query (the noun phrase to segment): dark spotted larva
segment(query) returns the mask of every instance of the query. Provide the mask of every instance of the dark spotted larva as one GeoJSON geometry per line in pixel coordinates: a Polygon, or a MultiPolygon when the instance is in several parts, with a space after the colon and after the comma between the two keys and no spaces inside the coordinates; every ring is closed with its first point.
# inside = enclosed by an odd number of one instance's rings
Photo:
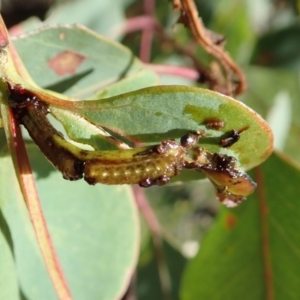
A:
{"type": "Polygon", "coordinates": [[[240,134],[244,131],[248,129],[248,127],[246,127],[239,130],[236,130],[234,129],[229,132],[229,134],[226,134],[226,137],[222,139],[221,140],[219,143],[221,146],[225,148],[230,147],[237,142],[240,138],[240,134]]]}
{"type": "Polygon", "coordinates": [[[231,146],[235,143],[240,139],[240,132],[237,130],[232,130],[230,133],[231,134],[227,137],[222,139],[221,140],[219,144],[223,147],[226,148],[231,146]]]}
{"type": "Polygon", "coordinates": [[[192,162],[188,162],[186,167],[196,169],[203,172],[207,177],[213,183],[216,188],[217,192],[217,196],[219,200],[228,206],[235,206],[244,200],[246,196],[250,195],[254,191],[256,187],[256,183],[244,172],[240,171],[236,166],[236,159],[230,156],[215,153],[211,153],[200,148],[198,148],[198,156],[196,160],[192,162]]]}
{"type": "Polygon", "coordinates": [[[225,125],[225,122],[217,118],[209,118],[205,120],[204,123],[206,127],[211,129],[218,130],[222,129],[225,125]]]}
{"type": "Polygon", "coordinates": [[[202,166],[202,170],[206,175],[215,185],[220,193],[222,192],[239,196],[247,196],[253,192],[256,187],[256,183],[254,183],[250,177],[244,172],[240,171],[236,168],[236,160],[232,157],[225,155],[217,154],[213,154],[211,159],[211,163],[207,165],[202,166]]]}
{"type": "Polygon", "coordinates": [[[138,183],[142,186],[146,187],[155,184],[162,185],[169,181],[171,178],[179,173],[182,167],[183,159],[185,151],[183,147],[174,141],[170,140],[165,140],[159,145],[154,146],[145,150],[139,149],[135,149],[115,151],[107,151],[100,153],[91,153],[94,158],[88,157],[84,166],[84,178],[88,183],[93,184],[99,182],[107,184],[131,184],[138,183]],[[159,150],[163,148],[163,152],[159,150]]]}

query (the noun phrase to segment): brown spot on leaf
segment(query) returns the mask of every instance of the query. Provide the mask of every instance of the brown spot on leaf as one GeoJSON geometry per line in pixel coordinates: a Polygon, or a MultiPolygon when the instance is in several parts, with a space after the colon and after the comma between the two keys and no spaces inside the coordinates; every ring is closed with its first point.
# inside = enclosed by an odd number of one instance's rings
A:
{"type": "Polygon", "coordinates": [[[237,222],[237,220],[236,216],[232,214],[228,214],[225,219],[225,225],[228,229],[232,229],[236,226],[237,222]]]}
{"type": "Polygon", "coordinates": [[[49,60],[48,65],[51,69],[53,69],[55,73],[62,76],[68,74],[73,74],[83,61],[86,58],[82,55],[77,53],[70,50],[65,51],[58,54],[54,57],[49,60]]]}

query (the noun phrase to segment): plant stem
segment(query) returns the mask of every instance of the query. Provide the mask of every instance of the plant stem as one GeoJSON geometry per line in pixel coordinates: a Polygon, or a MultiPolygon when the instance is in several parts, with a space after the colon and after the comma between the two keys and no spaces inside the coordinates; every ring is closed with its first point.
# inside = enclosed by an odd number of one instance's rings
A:
{"type": "Polygon", "coordinates": [[[50,236],[42,210],[31,168],[20,129],[10,108],[4,105],[1,105],[1,111],[3,119],[6,136],[16,172],[21,188],[28,210],[29,214],[36,236],[45,264],[49,275],[53,283],[57,295],[60,300],[71,300],[72,298],[70,291],[61,268],[56,254],[50,236]]]}
{"type": "Polygon", "coordinates": [[[264,299],[270,300],[275,300],[274,290],[273,273],[270,254],[271,253],[270,248],[270,240],[268,222],[268,209],[267,205],[266,200],[263,181],[264,181],[262,168],[259,166],[254,169],[258,186],[257,191],[259,200],[259,204],[261,224],[262,246],[262,252],[264,267],[264,275],[266,294],[266,298],[264,299]]]}
{"type": "MultiPolygon", "coordinates": [[[[153,26],[149,26],[147,29],[147,27],[142,31],[140,47],[140,54],[139,56],[142,61],[146,63],[150,61],[151,57],[152,42],[154,34],[154,31],[153,26]]],[[[144,0],[143,3],[145,14],[153,17],[154,13],[155,4],[155,0],[144,0]]]]}

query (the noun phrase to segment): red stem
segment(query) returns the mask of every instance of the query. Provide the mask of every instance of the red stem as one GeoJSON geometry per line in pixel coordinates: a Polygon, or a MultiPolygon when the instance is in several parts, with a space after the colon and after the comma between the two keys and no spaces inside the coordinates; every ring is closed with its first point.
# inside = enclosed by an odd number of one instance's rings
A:
{"type": "Polygon", "coordinates": [[[158,64],[148,64],[147,67],[155,72],[159,74],[164,74],[169,75],[182,77],[188,79],[195,81],[199,80],[199,72],[196,70],[191,68],[179,66],[175,66],[158,64]]]}
{"type": "Polygon", "coordinates": [[[7,108],[8,116],[8,120],[10,134],[6,136],[11,136],[12,140],[8,144],[13,157],[15,157],[16,161],[14,161],[16,173],[21,175],[18,177],[23,194],[35,232],[40,249],[50,277],[52,281],[58,297],[61,300],[71,300],[72,297],[54,249],[43,213],[33,177],[31,168],[25,147],[20,128],[17,124],[11,109],[7,108]]]}
{"type": "Polygon", "coordinates": [[[265,277],[266,293],[266,300],[275,300],[273,285],[273,277],[271,260],[270,253],[270,241],[268,223],[268,209],[265,195],[264,190],[264,185],[263,181],[264,181],[263,175],[261,167],[255,167],[255,173],[258,185],[257,190],[259,201],[260,212],[262,231],[262,245],[263,257],[265,277]]]}
{"type": "MultiPolygon", "coordinates": [[[[149,62],[151,58],[152,40],[153,40],[154,32],[153,26],[149,26],[144,28],[144,30],[142,31],[140,47],[140,59],[144,62],[149,62]]],[[[154,16],[155,2],[155,0],[144,0],[143,2],[144,10],[146,14],[152,17],[154,16]]]]}

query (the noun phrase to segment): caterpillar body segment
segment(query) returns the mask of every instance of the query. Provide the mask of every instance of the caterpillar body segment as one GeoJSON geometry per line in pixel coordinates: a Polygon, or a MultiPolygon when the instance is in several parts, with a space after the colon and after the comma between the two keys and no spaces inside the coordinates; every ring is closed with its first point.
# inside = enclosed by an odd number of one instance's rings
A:
{"type": "Polygon", "coordinates": [[[133,184],[137,183],[144,187],[150,186],[154,184],[161,185],[167,183],[170,179],[178,174],[182,168],[185,150],[181,145],[172,140],[165,140],[160,144],[147,149],[137,149],[123,150],[122,153],[126,152],[130,153],[130,156],[126,158],[122,158],[122,156],[113,156],[105,158],[97,157],[97,158],[86,160],[84,167],[84,174],[85,179],[88,183],[93,184],[100,182],[107,184],[133,184]]]}

